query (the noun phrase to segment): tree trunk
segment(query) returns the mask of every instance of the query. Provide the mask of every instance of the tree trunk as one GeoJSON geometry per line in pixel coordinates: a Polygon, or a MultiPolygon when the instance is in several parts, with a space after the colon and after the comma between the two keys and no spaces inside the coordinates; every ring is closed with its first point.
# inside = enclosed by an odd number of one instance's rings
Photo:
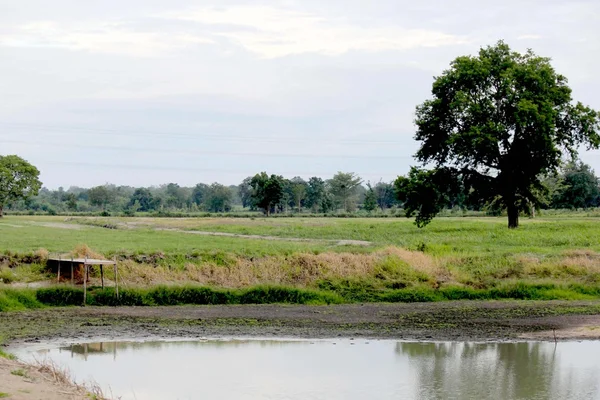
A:
{"type": "Polygon", "coordinates": [[[3,218],[3,206],[4,205],[0,204],[0,218],[3,218]]]}
{"type": "Polygon", "coordinates": [[[507,210],[508,214],[508,228],[511,229],[517,228],[519,224],[519,212],[517,206],[513,203],[515,202],[511,202],[508,206],[507,210]]]}

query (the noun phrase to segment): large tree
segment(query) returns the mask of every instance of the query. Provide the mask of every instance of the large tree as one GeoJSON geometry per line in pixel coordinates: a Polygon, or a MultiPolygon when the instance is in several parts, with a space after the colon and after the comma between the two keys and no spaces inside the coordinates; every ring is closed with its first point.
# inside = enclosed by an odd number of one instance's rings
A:
{"type": "Polygon", "coordinates": [[[396,202],[396,197],[393,184],[380,181],[373,188],[376,194],[377,198],[377,204],[382,211],[393,206],[396,202]]]}
{"type": "Polygon", "coordinates": [[[319,210],[323,210],[323,203],[326,196],[326,184],[324,180],[318,177],[311,177],[308,182],[306,190],[306,199],[305,203],[307,207],[311,208],[313,212],[317,212],[319,210]]]}
{"type": "Polygon", "coordinates": [[[252,188],[252,196],[251,194],[252,201],[257,207],[262,208],[267,216],[269,216],[273,207],[280,203],[284,194],[284,178],[281,176],[273,175],[269,176],[266,172],[262,172],[262,173],[255,175],[251,180],[250,184],[252,188]]]}
{"type": "Polygon", "coordinates": [[[352,204],[353,206],[352,199],[357,195],[357,190],[362,182],[362,180],[359,176],[352,172],[348,173],[339,172],[334,175],[332,179],[328,181],[329,187],[331,192],[335,197],[339,205],[343,206],[344,211],[350,211],[352,204]]]}
{"type": "Polygon", "coordinates": [[[254,208],[255,206],[252,201],[252,191],[253,191],[252,187],[251,182],[253,178],[251,177],[246,177],[238,187],[239,193],[242,203],[242,208],[254,208]]]}
{"type": "Polygon", "coordinates": [[[88,194],[89,202],[91,205],[100,206],[106,211],[107,206],[115,201],[115,191],[108,187],[108,185],[103,185],[89,189],[88,194]]]}
{"type": "Polygon", "coordinates": [[[600,194],[599,181],[592,168],[588,165],[580,161],[572,161],[565,166],[559,183],[559,187],[553,197],[553,206],[559,208],[586,208],[595,206],[600,194]]]}
{"type": "Polygon", "coordinates": [[[231,211],[232,195],[231,189],[228,187],[218,183],[213,183],[208,189],[205,198],[204,206],[208,211],[213,212],[226,212],[231,211]]]}
{"type": "Polygon", "coordinates": [[[146,212],[151,211],[156,209],[159,203],[150,190],[146,188],[137,188],[131,197],[128,206],[130,208],[136,207],[133,211],[139,211],[146,212]]]}
{"type": "MultiPolygon", "coordinates": [[[[580,145],[595,148],[600,147],[600,113],[579,103],[573,103],[566,77],[555,72],[548,58],[539,57],[530,50],[523,54],[511,50],[502,40],[494,46],[482,48],[477,56],[458,57],[433,83],[432,98],[417,107],[416,116],[417,133],[415,138],[422,143],[415,157],[426,166],[442,169],[461,179],[463,187],[471,197],[508,211],[508,228],[517,228],[519,213],[539,204],[539,199],[544,187],[540,181],[540,177],[556,171],[564,155],[575,156],[580,145]]],[[[439,211],[439,207],[424,207],[418,213],[433,213],[420,219],[427,220],[439,211]]]]}
{"type": "Polygon", "coordinates": [[[23,159],[15,155],[8,155],[6,156],[0,156],[0,218],[3,218],[3,210],[5,205],[14,201],[27,199],[38,194],[42,184],[39,180],[39,170],[34,166],[23,159]]]}
{"type": "Polygon", "coordinates": [[[294,205],[297,209],[298,212],[301,212],[302,206],[306,197],[308,184],[300,177],[295,177],[291,180],[292,186],[291,184],[291,189],[293,197],[294,205]]]}

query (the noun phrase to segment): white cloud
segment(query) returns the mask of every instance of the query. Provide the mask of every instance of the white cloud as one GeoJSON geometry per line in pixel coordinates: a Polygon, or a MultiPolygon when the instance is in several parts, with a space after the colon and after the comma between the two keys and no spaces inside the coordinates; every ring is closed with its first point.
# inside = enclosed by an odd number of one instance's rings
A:
{"type": "Polygon", "coordinates": [[[433,47],[466,43],[466,38],[432,30],[414,29],[405,29],[393,26],[362,26],[354,24],[343,18],[330,19],[314,14],[262,6],[261,7],[240,6],[223,9],[209,8],[183,12],[174,12],[163,14],[162,17],[211,25],[213,34],[230,39],[248,50],[265,58],[274,58],[303,53],[318,53],[326,55],[339,55],[353,50],[370,51],[403,50],[424,47],[433,47]]]}
{"type": "Polygon", "coordinates": [[[15,47],[54,47],[102,53],[124,54],[134,56],[154,56],[175,49],[197,44],[209,44],[214,42],[210,39],[189,34],[184,32],[164,34],[159,31],[143,32],[130,30],[125,23],[109,22],[102,22],[62,24],[51,21],[37,21],[21,25],[11,33],[0,36],[0,45],[15,47]]]}
{"type": "Polygon", "coordinates": [[[433,30],[417,29],[406,29],[396,26],[365,26],[354,23],[345,18],[327,18],[316,14],[264,6],[236,6],[227,8],[210,8],[182,11],[164,12],[153,17],[181,23],[186,22],[193,24],[182,25],[177,31],[166,31],[149,23],[144,30],[134,29],[137,22],[148,20],[147,16],[140,15],[138,19],[127,21],[84,21],[78,22],[34,21],[13,28],[0,35],[0,45],[16,47],[56,47],[100,53],[124,54],[132,56],[157,56],[164,53],[197,44],[215,44],[219,40],[225,39],[263,58],[275,58],[298,54],[313,53],[325,55],[338,55],[354,50],[373,52],[392,50],[402,50],[460,44],[467,42],[466,38],[433,30]]]}
{"type": "Polygon", "coordinates": [[[517,40],[539,40],[543,38],[541,35],[531,34],[525,34],[517,37],[517,40]]]}

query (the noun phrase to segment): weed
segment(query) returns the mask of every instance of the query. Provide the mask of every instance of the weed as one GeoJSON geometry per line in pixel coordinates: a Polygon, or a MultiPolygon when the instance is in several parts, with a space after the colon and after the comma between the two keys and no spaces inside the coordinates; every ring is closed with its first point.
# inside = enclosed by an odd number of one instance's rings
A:
{"type": "Polygon", "coordinates": [[[11,375],[18,376],[26,378],[28,378],[28,372],[23,369],[16,369],[14,370],[10,371],[11,375]]]}

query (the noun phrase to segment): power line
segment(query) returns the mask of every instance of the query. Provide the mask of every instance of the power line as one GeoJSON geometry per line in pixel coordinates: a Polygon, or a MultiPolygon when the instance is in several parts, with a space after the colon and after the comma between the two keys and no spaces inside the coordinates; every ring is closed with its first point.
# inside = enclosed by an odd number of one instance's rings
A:
{"type": "Polygon", "coordinates": [[[44,146],[95,149],[139,152],[197,155],[229,156],[242,157],[258,157],[281,158],[319,158],[323,159],[330,158],[353,159],[402,159],[413,158],[410,156],[391,156],[385,155],[379,156],[357,155],[329,155],[277,153],[235,152],[212,151],[202,150],[171,149],[142,147],[124,146],[98,145],[99,144],[88,145],[69,143],[62,143],[38,141],[33,142],[20,140],[1,140],[2,143],[21,144],[26,144],[32,146],[44,146]]]}
{"type": "MultiPolygon", "coordinates": [[[[142,132],[138,131],[129,131],[125,128],[120,130],[112,129],[104,129],[85,127],[63,127],[59,126],[34,124],[0,122],[0,126],[4,129],[17,129],[43,131],[43,132],[52,131],[56,133],[74,133],[90,135],[111,135],[133,137],[144,137],[153,136],[188,139],[195,139],[204,138],[217,139],[225,141],[247,141],[277,143],[282,142],[305,143],[306,139],[302,138],[286,137],[274,137],[238,135],[233,135],[214,133],[199,132],[191,133],[167,132],[146,131],[142,132]]],[[[400,141],[386,140],[343,139],[330,139],[325,138],[319,139],[319,143],[347,144],[366,145],[400,145],[404,143],[400,141]]]]}
{"type": "MultiPolygon", "coordinates": [[[[247,174],[247,171],[223,169],[221,168],[208,168],[186,167],[179,167],[169,166],[165,167],[152,165],[135,165],[125,164],[103,163],[77,162],[73,161],[45,160],[41,163],[60,165],[75,166],[83,166],[103,168],[131,169],[140,170],[178,171],[193,172],[216,172],[230,174],[247,174]]],[[[283,174],[291,176],[307,175],[322,176],[332,174],[331,172],[323,172],[307,171],[300,173],[297,171],[276,171],[277,174],[283,174]]],[[[360,175],[371,176],[381,176],[390,175],[389,171],[385,173],[377,172],[354,172],[360,175]]]]}

